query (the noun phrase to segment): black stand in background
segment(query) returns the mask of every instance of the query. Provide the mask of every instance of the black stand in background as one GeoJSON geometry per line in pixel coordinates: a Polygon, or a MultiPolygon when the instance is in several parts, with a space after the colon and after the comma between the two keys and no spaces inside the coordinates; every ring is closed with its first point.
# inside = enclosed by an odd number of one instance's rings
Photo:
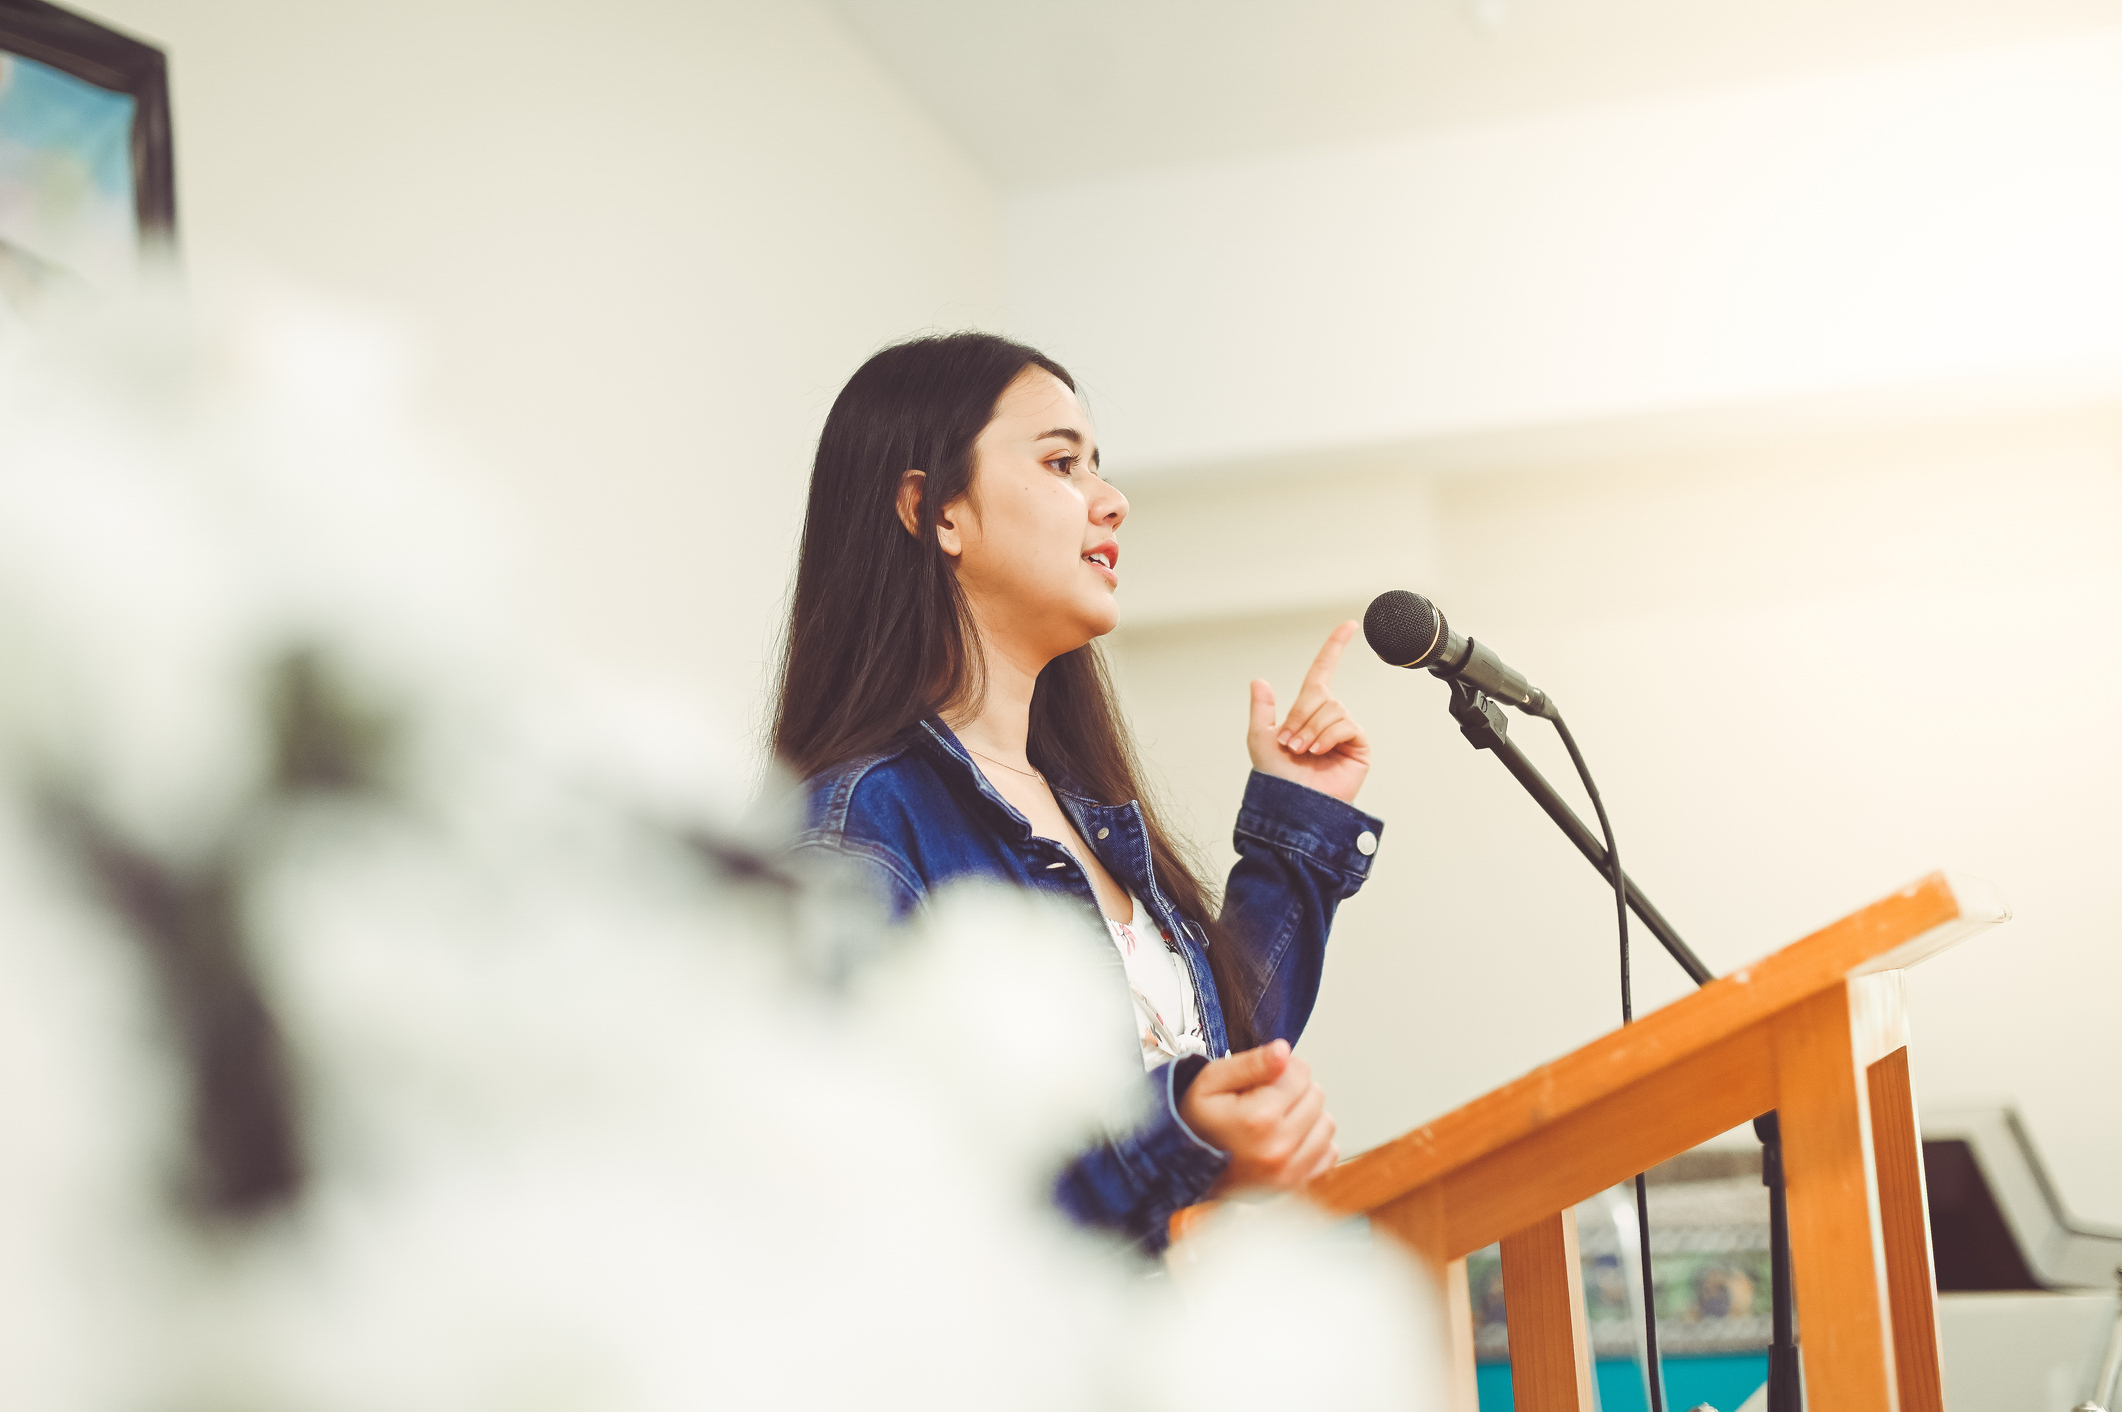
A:
{"type": "Polygon", "coordinates": [[[1779,1125],[1775,1111],[1754,1119],[1755,1132],[1762,1142],[1763,1184],[1769,1189],[1772,1309],[1772,1337],[1769,1352],[1767,1412],[1800,1412],[1800,1371],[1793,1324],[1794,1313],[1787,1206],[1783,1177],[1779,1125]]]}
{"type": "MultiPolygon", "coordinates": [[[[1772,1292],[1772,1341],[1769,1349],[1768,1412],[1800,1412],[1800,1399],[1787,1216],[1778,1125],[1773,1111],[1755,1120],[1755,1130],[1763,1145],[1763,1183],[1769,1189],[1772,1292]]],[[[1606,848],[1509,738],[1503,708],[1480,691],[1453,680],[1449,708],[1465,737],[1478,749],[1491,750],[1603,877],[1614,880],[1606,848]]],[[[1624,873],[1620,879],[1629,907],[1699,987],[1716,977],[1624,873]]],[[[1646,1299],[1647,1345],[1655,1348],[1655,1310],[1646,1299]]],[[[1662,1401],[1661,1390],[1653,1386],[1654,1405],[1662,1401]]],[[[1644,1263],[1649,1270],[1646,1224],[1644,1263]]]]}

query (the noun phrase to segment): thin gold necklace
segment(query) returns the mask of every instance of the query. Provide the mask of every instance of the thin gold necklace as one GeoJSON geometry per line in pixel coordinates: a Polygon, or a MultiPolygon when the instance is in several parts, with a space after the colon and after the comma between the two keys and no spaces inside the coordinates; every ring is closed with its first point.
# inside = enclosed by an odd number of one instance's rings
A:
{"type": "Polygon", "coordinates": [[[1043,782],[1043,775],[1035,771],[1026,771],[990,757],[974,749],[968,743],[966,747],[969,752],[980,758],[1012,772],[1029,777],[1039,779],[1043,782]]]}

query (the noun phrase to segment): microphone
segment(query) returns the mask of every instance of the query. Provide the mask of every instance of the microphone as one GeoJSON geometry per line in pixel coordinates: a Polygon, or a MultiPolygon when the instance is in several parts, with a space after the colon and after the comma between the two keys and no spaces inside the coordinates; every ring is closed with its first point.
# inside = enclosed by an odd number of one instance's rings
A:
{"type": "Polygon", "coordinates": [[[1553,714],[1547,697],[1487,647],[1452,630],[1443,614],[1429,599],[1402,589],[1380,594],[1368,607],[1363,624],[1367,642],[1386,664],[1412,669],[1425,668],[1442,679],[1462,682],[1532,715],[1547,717],[1553,714]]]}

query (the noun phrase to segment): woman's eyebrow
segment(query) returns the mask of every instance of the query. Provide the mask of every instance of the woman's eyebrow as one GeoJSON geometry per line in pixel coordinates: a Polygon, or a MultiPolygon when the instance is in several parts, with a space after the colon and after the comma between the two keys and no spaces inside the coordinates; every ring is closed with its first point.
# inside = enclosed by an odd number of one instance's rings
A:
{"type": "MultiPolygon", "coordinates": [[[[1038,441],[1051,438],[1064,440],[1080,448],[1084,444],[1084,439],[1080,432],[1072,428],[1061,427],[1048,430],[1040,434],[1038,441]]],[[[1100,451],[1095,446],[1090,455],[1091,464],[1095,467],[1100,466],[1100,451]]]]}

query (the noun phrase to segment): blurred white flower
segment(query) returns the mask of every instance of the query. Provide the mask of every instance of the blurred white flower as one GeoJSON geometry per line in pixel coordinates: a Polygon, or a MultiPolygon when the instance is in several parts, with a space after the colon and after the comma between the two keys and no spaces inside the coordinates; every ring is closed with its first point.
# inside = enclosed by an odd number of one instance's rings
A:
{"type": "Polygon", "coordinates": [[[1330,1227],[1313,1209],[1289,1202],[1261,1205],[1227,1203],[1173,1255],[1178,1297],[1161,1303],[1139,1347],[1136,1387],[1148,1390],[1141,1407],[1171,1407],[1186,1397],[1229,1412],[1279,1412],[1292,1407],[1445,1406],[1440,1390],[1448,1360],[1436,1295],[1408,1262],[1352,1226],[1330,1227]],[[1156,1356],[1160,1348],[1185,1349],[1183,1362],[1156,1356]]]}
{"type": "Polygon", "coordinates": [[[403,410],[403,367],[386,333],[285,301],[198,343],[164,300],[136,321],[46,340],[0,367],[0,1406],[56,1412],[271,1408],[286,1412],[895,1407],[1433,1406],[1436,1363],[1416,1333],[1432,1315],[1388,1253],[1280,1216],[1209,1236],[1181,1283],[1064,1224],[1047,1199],[1059,1163],[1142,1101],[1126,989],[1093,927],[1026,896],[978,889],[943,896],[917,924],[888,936],[859,904],[779,863],[780,824],[746,811],[740,752],[663,707],[575,680],[517,632],[503,609],[506,556],[403,410]]]}

